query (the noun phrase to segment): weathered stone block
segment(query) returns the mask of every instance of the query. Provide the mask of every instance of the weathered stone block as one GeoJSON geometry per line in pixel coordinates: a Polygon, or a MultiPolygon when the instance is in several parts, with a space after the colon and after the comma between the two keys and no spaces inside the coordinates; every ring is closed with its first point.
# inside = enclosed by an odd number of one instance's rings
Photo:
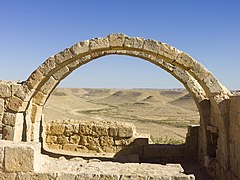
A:
{"type": "Polygon", "coordinates": [[[78,147],[78,145],[74,144],[64,144],[63,146],[63,150],[70,151],[77,151],[78,147]]]}
{"type": "Polygon", "coordinates": [[[38,70],[37,70],[35,71],[34,71],[26,82],[27,86],[31,89],[36,89],[39,84],[43,78],[44,77],[42,73],[38,70]]]}
{"type": "Polygon", "coordinates": [[[118,127],[109,127],[108,132],[109,136],[113,137],[117,137],[118,135],[118,127]]]}
{"type": "Polygon", "coordinates": [[[35,104],[40,105],[44,105],[46,100],[47,100],[47,98],[48,96],[39,91],[36,91],[38,92],[34,95],[33,102],[35,104]]]}
{"type": "Polygon", "coordinates": [[[84,146],[88,145],[87,136],[80,136],[80,140],[79,144],[84,146]]]}
{"type": "Polygon", "coordinates": [[[69,138],[67,137],[62,136],[58,136],[57,141],[58,144],[63,144],[61,145],[69,143],[69,138]]]}
{"type": "Polygon", "coordinates": [[[63,124],[52,124],[50,128],[50,131],[52,135],[62,135],[63,134],[65,129],[65,125],[63,124]]]}
{"type": "Polygon", "coordinates": [[[23,102],[20,98],[14,96],[10,98],[9,99],[7,102],[7,103],[6,107],[10,110],[15,111],[13,112],[17,112],[24,109],[24,106],[28,105],[27,104],[23,102]]]}
{"type": "Polygon", "coordinates": [[[118,133],[118,137],[123,138],[129,138],[133,136],[134,135],[134,131],[133,127],[129,126],[128,127],[126,126],[121,126],[117,129],[119,130],[118,133]]]}
{"type": "Polygon", "coordinates": [[[92,135],[96,137],[103,136],[104,136],[108,135],[108,131],[107,131],[106,127],[98,125],[94,125],[93,127],[92,125],[92,135]]]}
{"type": "Polygon", "coordinates": [[[11,89],[10,84],[6,82],[0,81],[0,97],[4,98],[11,97],[12,93],[11,94],[11,89]]]}
{"type": "Polygon", "coordinates": [[[0,172],[4,170],[4,163],[3,165],[4,161],[4,147],[1,147],[0,145],[0,172]]]}
{"type": "Polygon", "coordinates": [[[57,66],[55,60],[56,59],[52,56],[48,58],[39,68],[39,70],[44,76],[49,75],[47,74],[57,66]]]}
{"type": "Polygon", "coordinates": [[[90,50],[106,49],[109,49],[110,48],[108,38],[94,38],[96,39],[91,39],[90,41],[89,48],[90,46],[90,50]]]}
{"type": "Polygon", "coordinates": [[[114,141],[112,137],[104,136],[100,136],[99,140],[100,138],[100,145],[103,146],[112,146],[114,143],[114,141]]]}
{"type": "Polygon", "coordinates": [[[57,136],[47,135],[46,140],[47,143],[57,143],[57,136]]]}
{"type": "MultiPolygon", "coordinates": [[[[16,175],[14,174],[16,173],[12,173],[0,172],[0,180],[14,180],[16,175]]],[[[25,180],[25,179],[24,178],[24,180],[25,180]]]]}
{"type": "Polygon", "coordinates": [[[41,120],[42,114],[42,108],[44,107],[34,104],[32,104],[32,108],[30,118],[31,118],[31,122],[33,123],[42,121],[41,120]]]}
{"type": "Polygon", "coordinates": [[[74,45],[70,48],[70,51],[75,55],[83,54],[89,51],[89,41],[87,41],[89,40],[78,43],[74,45]]]}
{"type": "Polygon", "coordinates": [[[4,111],[4,99],[1,99],[0,97],[0,123],[3,117],[4,111]]]}
{"type": "Polygon", "coordinates": [[[74,131],[74,126],[70,124],[66,125],[65,124],[65,128],[64,135],[69,136],[73,135],[74,131]]]}
{"type": "Polygon", "coordinates": [[[3,116],[3,121],[2,119],[3,124],[11,126],[15,126],[16,120],[16,114],[14,113],[5,112],[3,116]]]}
{"type": "Polygon", "coordinates": [[[62,51],[54,56],[55,60],[56,63],[59,64],[60,64],[73,57],[74,57],[74,56],[70,50],[71,49],[66,49],[62,51]]]}
{"type": "Polygon", "coordinates": [[[124,46],[129,48],[132,49],[130,48],[137,49],[141,49],[143,48],[144,40],[143,38],[137,38],[125,37],[125,39],[124,46]]]}
{"type": "Polygon", "coordinates": [[[148,51],[153,53],[158,54],[160,50],[161,46],[160,42],[154,40],[148,39],[144,41],[143,51],[144,49],[144,51],[148,51]]]}
{"type": "Polygon", "coordinates": [[[62,145],[58,144],[47,144],[47,146],[49,149],[56,150],[61,150],[62,149],[62,145]]]}
{"type": "Polygon", "coordinates": [[[80,124],[79,127],[79,133],[85,135],[91,135],[92,133],[92,126],[89,124],[80,124]]]}
{"type": "Polygon", "coordinates": [[[64,78],[69,72],[69,68],[66,66],[63,67],[55,73],[54,72],[53,76],[55,79],[56,80],[60,80],[64,78]]]}
{"type": "Polygon", "coordinates": [[[80,140],[80,136],[78,135],[74,135],[70,137],[70,143],[75,144],[79,144],[80,140]]]}
{"type": "Polygon", "coordinates": [[[3,131],[2,129],[3,133],[3,139],[5,140],[9,140],[13,141],[14,137],[14,127],[6,125],[4,126],[3,127],[3,131]]]}
{"type": "Polygon", "coordinates": [[[28,93],[29,95],[30,91],[31,90],[29,90],[27,85],[25,84],[21,85],[18,85],[18,87],[14,93],[13,92],[14,96],[15,96],[19,98],[24,101],[27,96],[28,93]]]}
{"type": "Polygon", "coordinates": [[[48,95],[52,90],[55,86],[57,82],[53,77],[50,77],[48,80],[48,82],[47,80],[41,88],[40,91],[44,94],[48,95]]]}
{"type": "Polygon", "coordinates": [[[114,48],[115,47],[122,47],[125,39],[125,35],[123,34],[110,34],[108,37],[109,42],[110,46],[110,47],[114,48]]]}
{"type": "Polygon", "coordinates": [[[77,175],[76,174],[72,174],[60,173],[57,179],[60,180],[75,180],[75,178],[77,175]]]}
{"type": "Polygon", "coordinates": [[[5,154],[4,167],[6,172],[30,172],[34,171],[34,149],[33,149],[29,147],[5,147],[5,154]]]}

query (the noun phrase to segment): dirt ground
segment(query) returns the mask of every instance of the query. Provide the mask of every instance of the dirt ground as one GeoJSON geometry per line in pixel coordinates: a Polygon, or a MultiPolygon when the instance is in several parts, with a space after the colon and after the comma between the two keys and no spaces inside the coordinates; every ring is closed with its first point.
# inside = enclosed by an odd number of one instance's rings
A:
{"type": "Polygon", "coordinates": [[[147,134],[149,133],[154,143],[162,143],[179,144],[185,141],[186,134],[188,125],[199,124],[199,114],[193,99],[186,90],[182,89],[165,90],[153,89],[79,89],[57,88],[52,94],[48,100],[44,110],[44,121],[74,119],[80,120],[99,120],[128,122],[135,125],[138,133],[147,134]]]}

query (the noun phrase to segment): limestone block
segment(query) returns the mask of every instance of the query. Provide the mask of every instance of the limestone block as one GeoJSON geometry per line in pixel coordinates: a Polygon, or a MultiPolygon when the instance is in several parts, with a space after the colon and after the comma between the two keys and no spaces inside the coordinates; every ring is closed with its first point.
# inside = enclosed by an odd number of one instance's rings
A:
{"type": "Polygon", "coordinates": [[[95,137],[88,136],[87,139],[88,144],[87,147],[89,150],[93,150],[98,151],[100,146],[98,138],[93,138],[95,137]]]}
{"type": "Polygon", "coordinates": [[[50,131],[52,135],[62,135],[64,132],[65,128],[64,124],[52,124],[50,128],[50,131]]]}
{"type": "Polygon", "coordinates": [[[13,173],[0,172],[0,180],[14,180],[16,175],[13,173]]]}
{"type": "Polygon", "coordinates": [[[79,144],[84,146],[88,145],[87,136],[80,136],[80,140],[79,144]]]}
{"type": "Polygon", "coordinates": [[[28,89],[36,89],[39,84],[44,77],[42,73],[38,70],[37,70],[35,71],[34,71],[26,82],[27,86],[30,88],[28,89]]]}
{"type": "Polygon", "coordinates": [[[30,147],[23,147],[18,146],[14,147],[5,147],[5,156],[4,167],[6,172],[30,172],[34,171],[34,149],[30,147]]]}
{"type": "Polygon", "coordinates": [[[58,136],[57,139],[57,143],[59,144],[63,144],[61,145],[69,143],[69,138],[67,137],[62,136],[58,136]]]}
{"type": "Polygon", "coordinates": [[[13,92],[14,96],[15,96],[19,98],[24,101],[27,97],[27,94],[29,99],[29,96],[30,90],[29,90],[27,85],[25,84],[22,85],[18,86],[18,87],[14,93],[13,92]]]}
{"type": "Polygon", "coordinates": [[[0,81],[0,97],[4,98],[11,97],[12,93],[11,92],[11,88],[9,83],[2,81],[0,81]]]}
{"type": "Polygon", "coordinates": [[[191,68],[191,72],[197,76],[198,76],[199,79],[202,80],[206,78],[208,75],[209,77],[210,72],[201,64],[199,63],[195,63],[195,65],[191,68]]]}
{"type": "Polygon", "coordinates": [[[135,131],[133,126],[120,126],[118,129],[118,137],[123,138],[128,138],[133,137],[134,133],[134,131],[135,131]]]}
{"type": "Polygon", "coordinates": [[[80,124],[79,127],[79,133],[85,135],[91,135],[92,133],[92,126],[89,124],[80,124]]]}
{"type": "Polygon", "coordinates": [[[77,68],[80,64],[80,60],[78,60],[80,59],[76,60],[68,64],[67,66],[69,70],[70,71],[71,71],[77,68]]]}
{"type": "Polygon", "coordinates": [[[144,52],[138,52],[137,57],[148,60],[148,61],[153,62],[156,60],[157,56],[156,54],[151,54],[144,52]]]}
{"type": "Polygon", "coordinates": [[[47,100],[47,98],[48,96],[39,91],[36,91],[38,92],[34,95],[33,99],[33,103],[39,105],[44,105],[46,100],[47,100]]]}
{"type": "Polygon", "coordinates": [[[180,51],[173,47],[165,43],[161,43],[161,46],[159,54],[162,56],[167,57],[171,63],[172,62],[173,62],[181,51],[180,51]]]}
{"type": "Polygon", "coordinates": [[[60,80],[64,78],[65,76],[66,78],[66,76],[69,72],[69,68],[66,66],[63,67],[55,73],[54,72],[53,76],[55,79],[56,80],[60,80]]]}
{"type": "Polygon", "coordinates": [[[144,40],[143,38],[137,38],[125,37],[124,47],[126,47],[130,49],[138,49],[138,50],[143,48],[144,40]]]}
{"type": "Polygon", "coordinates": [[[0,97],[0,122],[1,122],[3,117],[4,111],[4,99],[1,99],[0,97]]]}
{"type": "Polygon", "coordinates": [[[47,135],[46,139],[46,143],[57,143],[57,136],[47,135]]]}
{"type": "Polygon", "coordinates": [[[75,178],[77,175],[76,174],[72,174],[60,173],[57,179],[60,180],[75,180],[75,178]]]}
{"type": "Polygon", "coordinates": [[[125,39],[125,35],[123,34],[111,34],[108,36],[108,40],[111,48],[118,47],[122,47],[125,39]]]}
{"type": "Polygon", "coordinates": [[[182,83],[186,84],[188,81],[190,77],[189,73],[188,72],[181,69],[177,67],[176,66],[173,70],[173,72],[172,72],[174,76],[175,77],[181,81],[182,83]]]}
{"type": "Polygon", "coordinates": [[[76,180],[99,180],[100,178],[98,174],[88,174],[80,173],[82,174],[78,174],[76,178],[76,180]]]}
{"type": "Polygon", "coordinates": [[[50,93],[57,83],[57,81],[52,77],[51,76],[48,80],[48,82],[47,80],[41,88],[40,91],[44,94],[48,95],[50,93]]]}
{"type": "Polygon", "coordinates": [[[96,50],[100,49],[98,50],[103,49],[108,49],[110,48],[108,38],[94,38],[96,39],[91,39],[90,41],[89,48],[90,46],[90,50],[96,50]]]}
{"type": "Polygon", "coordinates": [[[57,68],[57,65],[55,61],[55,58],[53,56],[49,57],[41,66],[40,64],[39,71],[44,75],[42,76],[47,76],[49,72],[55,68],[56,66],[57,68]]]}
{"type": "Polygon", "coordinates": [[[83,54],[89,51],[89,40],[81,42],[80,42],[74,45],[70,48],[70,51],[75,55],[83,54]]]}
{"type": "Polygon", "coordinates": [[[4,147],[1,147],[0,145],[0,172],[4,170],[3,168],[5,167],[3,165],[4,161],[4,147]]]}
{"type": "Polygon", "coordinates": [[[103,146],[112,146],[114,143],[114,141],[112,137],[104,136],[100,136],[99,140],[100,138],[100,145],[103,146]]]}
{"type": "Polygon", "coordinates": [[[73,135],[74,131],[74,126],[70,124],[66,124],[68,125],[65,125],[65,128],[64,135],[69,136],[73,135]]]}
{"type": "Polygon", "coordinates": [[[2,130],[3,134],[3,139],[13,141],[14,137],[14,127],[6,125],[2,127],[4,128],[2,130]]]}
{"type": "Polygon", "coordinates": [[[58,144],[47,144],[47,146],[49,149],[56,150],[61,150],[62,149],[62,145],[58,144]]]}
{"type": "Polygon", "coordinates": [[[27,103],[28,102],[24,102],[19,98],[14,96],[10,98],[8,99],[10,100],[8,100],[6,105],[8,109],[13,111],[16,112],[26,109],[23,107],[26,107],[27,103]]]}
{"type": "Polygon", "coordinates": [[[92,125],[92,135],[96,137],[103,136],[109,135],[108,134],[108,132],[106,127],[98,125],[94,125],[93,127],[92,125]]]}
{"type": "Polygon", "coordinates": [[[74,144],[64,144],[63,146],[63,150],[70,151],[77,151],[78,147],[78,145],[74,144]]]}
{"type": "Polygon", "coordinates": [[[210,74],[203,80],[206,85],[209,89],[207,89],[211,92],[210,93],[218,95],[216,94],[219,94],[222,90],[222,88],[219,83],[212,74],[210,74]]]}
{"type": "Polygon", "coordinates": [[[104,152],[109,153],[116,153],[116,147],[114,146],[103,146],[101,147],[104,152]]]}
{"type": "Polygon", "coordinates": [[[75,144],[79,144],[80,140],[80,136],[78,135],[74,135],[70,137],[70,143],[75,144]]]}
{"type": "Polygon", "coordinates": [[[55,173],[17,173],[16,180],[56,180],[57,178],[57,174],[55,173]]]}
{"type": "Polygon", "coordinates": [[[74,57],[74,56],[70,50],[71,49],[66,49],[62,51],[54,56],[55,60],[55,61],[57,64],[61,64],[67,60],[73,57],[74,57]]]}
{"type": "Polygon", "coordinates": [[[44,107],[34,104],[32,104],[32,108],[30,118],[31,118],[31,122],[33,123],[42,121],[41,120],[42,112],[42,108],[44,107]]]}
{"type": "Polygon", "coordinates": [[[118,135],[118,127],[109,127],[108,131],[108,135],[112,137],[117,137],[118,135]]]}
{"type": "Polygon", "coordinates": [[[178,57],[175,59],[174,64],[176,63],[177,64],[181,66],[179,67],[185,67],[183,68],[187,70],[189,69],[193,69],[196,64],[197,64],[196,60],[194,60],[191,56],[184,52],[179,52],[178,57]]]}
{"type": "Polygon", "coordinates": [[[148,39],[144,41],[143,50],[146,51],[153,53],[154,53],[158,54],[160,50],[161,46],[161,43],[157,41],[150,39],[148,39]]]}

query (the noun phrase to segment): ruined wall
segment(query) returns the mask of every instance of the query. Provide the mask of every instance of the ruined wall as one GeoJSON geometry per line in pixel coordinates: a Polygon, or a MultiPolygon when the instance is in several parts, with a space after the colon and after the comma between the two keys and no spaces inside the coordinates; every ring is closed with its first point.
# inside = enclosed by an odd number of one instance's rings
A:
{"type": "Polygon", "coordinates": [[[231,176],[232,180],[235,180],[240,179],[240,95],[230,96],[230,114],[229,112],[230,118],[230,125],[229,129],[230,135],[230,143],[229,141],[230,149],[230,160],[231,172],[231,176]]]}
{"type": "Polygon", "coordinates": [[[85,122],[74,120],[70,120],[66,121],[54,121],[45,123],[43,129],[43,137],[44,149],[51,152],[76,155],[88,153],[93,155],[96,153],[105,154],[110,154],[114,155],[131,144],[137,136],[136,135],[136,130],[134,125],[125,123],[107,122],[98,121],[94,122],[85,122]]]}

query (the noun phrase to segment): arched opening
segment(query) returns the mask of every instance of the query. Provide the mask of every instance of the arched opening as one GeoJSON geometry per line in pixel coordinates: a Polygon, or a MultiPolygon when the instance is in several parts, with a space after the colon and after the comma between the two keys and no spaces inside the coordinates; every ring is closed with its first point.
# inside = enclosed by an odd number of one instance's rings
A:
{"type": "Polygon", "coordinates": [[[63,85],[57,86],[82,87],[80,90],[76,88],[72,89],[65,88],[55,89],[45,105],[44,116],[44,121],[73,119],[80,120],[100,120],[122,122],[133,123],[136,127],[137,133],[149,135],[148,136],[152,144],[181,144],[185,143],[187,128],[188,125],[198,125],[200,120],[199,113],[193,98],[184,87],[167,73],[148,62],[132,57],[111,55],[99,58],[93,62],[87,64],[75,72],[71,74],[71,80],[64,78],[63,85]],[[69,81],[74,81],[76,86],[71,86],[69,81]],[[128,77],[133,75],[135,78],[128,77]],[[131,81],[127,79],[136,79],[131,81]],[[85,82],[89,80],[89,84],[85,82]]]}

